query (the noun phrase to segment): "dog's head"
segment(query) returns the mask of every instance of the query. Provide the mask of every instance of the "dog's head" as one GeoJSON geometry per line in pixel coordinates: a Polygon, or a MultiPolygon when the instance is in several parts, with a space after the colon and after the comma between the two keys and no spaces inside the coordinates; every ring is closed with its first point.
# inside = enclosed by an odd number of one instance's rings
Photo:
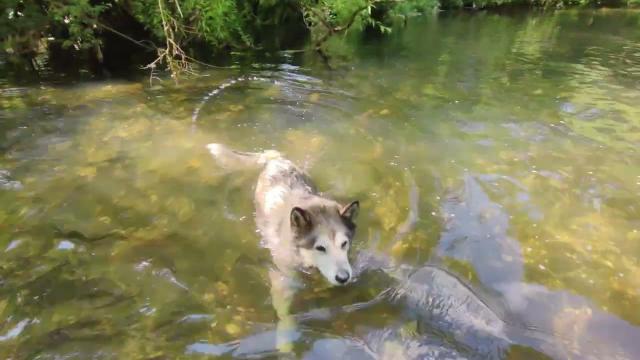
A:
{"type": "Polygon", "coordinates": [[[338,285],[345,285],[352,278],[352,269],[349,261],[348,254],[355,231],[355,219],[359,210],[359,202],[355,201],[343,207],[326,205],[311,206],[307,208],[295,207],[291,210],[290,223],[296,245],[299,249],[303,262],[306,266],[316,267],[331,284],[338,285]]]}

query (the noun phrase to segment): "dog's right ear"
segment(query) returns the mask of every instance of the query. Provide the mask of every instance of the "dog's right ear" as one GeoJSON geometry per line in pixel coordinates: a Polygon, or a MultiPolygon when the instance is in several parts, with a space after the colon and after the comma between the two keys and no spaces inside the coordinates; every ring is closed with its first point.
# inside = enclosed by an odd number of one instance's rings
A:
{"type": "Polygon", "coordinates": [[[298,207],[294,207],[291,211],[290,218],[291,227],[295,232],[299,234],[303,234],[308,232],[312,229],[312,224],[311,217],[308,211],[298,207]]]}
{"type": "Polygon", "coordinates": [[[355,222],[355,218],[358,216],[360,206],[359,205],[359,201],[356,200],[343,207],[340,211],[340,215],[345,219],[352,223],[355,222]]]}

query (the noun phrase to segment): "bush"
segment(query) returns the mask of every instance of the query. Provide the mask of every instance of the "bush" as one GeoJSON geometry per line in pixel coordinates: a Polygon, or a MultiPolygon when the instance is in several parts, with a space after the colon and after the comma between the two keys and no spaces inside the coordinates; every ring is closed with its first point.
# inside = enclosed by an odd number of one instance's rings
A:
{"type": "MultiPolygon", "coordinates": [[[[188,55],[191,47],[204,44],[214,51],[229,48],[255,47],[266,27],[303,25],[317,50],[321,50],[326,40],[335,35],[345,33],[351,29],[374,28],[383,33],[390,32],[395,19],[431,11],[440,8],[456,8],[467,6],[478,8],[494,7],[509,4],[526,4],[545,7],[559,7],[573,5],[598,4],[601,0],[0,0],[0,40],[5,51],[10,54],[31,56],[54,42],[64,48],[94,52],[100,57],[104,32],[108,31],[147,48],[151,42],[164,44],[154,46],[159,57],[148,67],[154,70],[162,63],[175,74],[187,70],[194,59],[188,55]],[[147,39],[133,39],[128,36],[126,28],[113,28],[109,20],[123,15],[147,29],[147,39]]],[[[639,0],[620,0],[628,1],[628,5],[638,4],[639,0]]]]}
{"type": "MultiPolygon", "coordinates": [[[[100,46],[100,32],[106,29],[100,25],[105,14],[114,11],[127,13],[146,28],[156,40],[165,41],[168,37],[178,45],[184,45],[194,41],[203,42],[216,49],[252,46],[256,37],[265,25],[277,25],[292,20],[304,22],[314,38],[321,39],[325,36],[343,32],[350,28],[360,28],[365,25],[376,25],[385,30],[381,22],[373,20],[371,14],[374,7],[385,7],[393,16],[437,7],[436,0],[409,0],[405,2],[372,0],[160,0],[11,0],[1,0],[1,10],[4,15],[0,17],[1,40],[7,52],[17,52],[19,48],[35,49],[38,42],[43,39],[62,42],[65,47],[72,47],[78,50],[100,46]]],[[[125,34],[127,29],[120,29],[125,34]]]]}

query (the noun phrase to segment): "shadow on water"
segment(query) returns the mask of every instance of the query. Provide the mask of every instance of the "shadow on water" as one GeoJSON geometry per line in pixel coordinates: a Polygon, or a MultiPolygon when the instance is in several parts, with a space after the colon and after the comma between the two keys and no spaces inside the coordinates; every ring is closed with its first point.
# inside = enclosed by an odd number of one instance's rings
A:
{"type": "MultiPolygon", "coordinates": [[[[471,264],[482,284],[497,292],[509,311],[525,326],[522,335],[529,336],[539,333],[545,341],[538,344],[525,344],[542,350],[549,345],[556,347],[554,354],[561,358],[568,357],[597,359],[604,358],[637,358],[640,354],[640,344],[633,340],[640,338],[640,328],[595,307],[589,300],[565,291],[551,290],[543,286],[524,282],[522,250],[518,242],[509,236],[509,217],[500,204],[493,202],[483,187],[495,180],[497,176],[477,175],[465,175],[463,188],[447,197],[443,205],[444,217],[450,217],[438,247],[439,255],[451,257],[471,264]]],[[[512,336],[508,330],[505,335],[512,336]]]]}

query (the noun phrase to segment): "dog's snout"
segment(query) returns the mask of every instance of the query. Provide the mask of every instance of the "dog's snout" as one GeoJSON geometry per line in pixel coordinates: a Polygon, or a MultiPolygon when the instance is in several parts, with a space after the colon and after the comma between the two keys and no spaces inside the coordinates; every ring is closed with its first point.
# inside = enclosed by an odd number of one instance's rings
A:
{"type": "Polygon", "coordinates": [[[344,284],[349,280],[350,276],[349,272],[345,270],[341,270],[336,274],[335,279],[336,281],[341,284],[344,284]]]}

